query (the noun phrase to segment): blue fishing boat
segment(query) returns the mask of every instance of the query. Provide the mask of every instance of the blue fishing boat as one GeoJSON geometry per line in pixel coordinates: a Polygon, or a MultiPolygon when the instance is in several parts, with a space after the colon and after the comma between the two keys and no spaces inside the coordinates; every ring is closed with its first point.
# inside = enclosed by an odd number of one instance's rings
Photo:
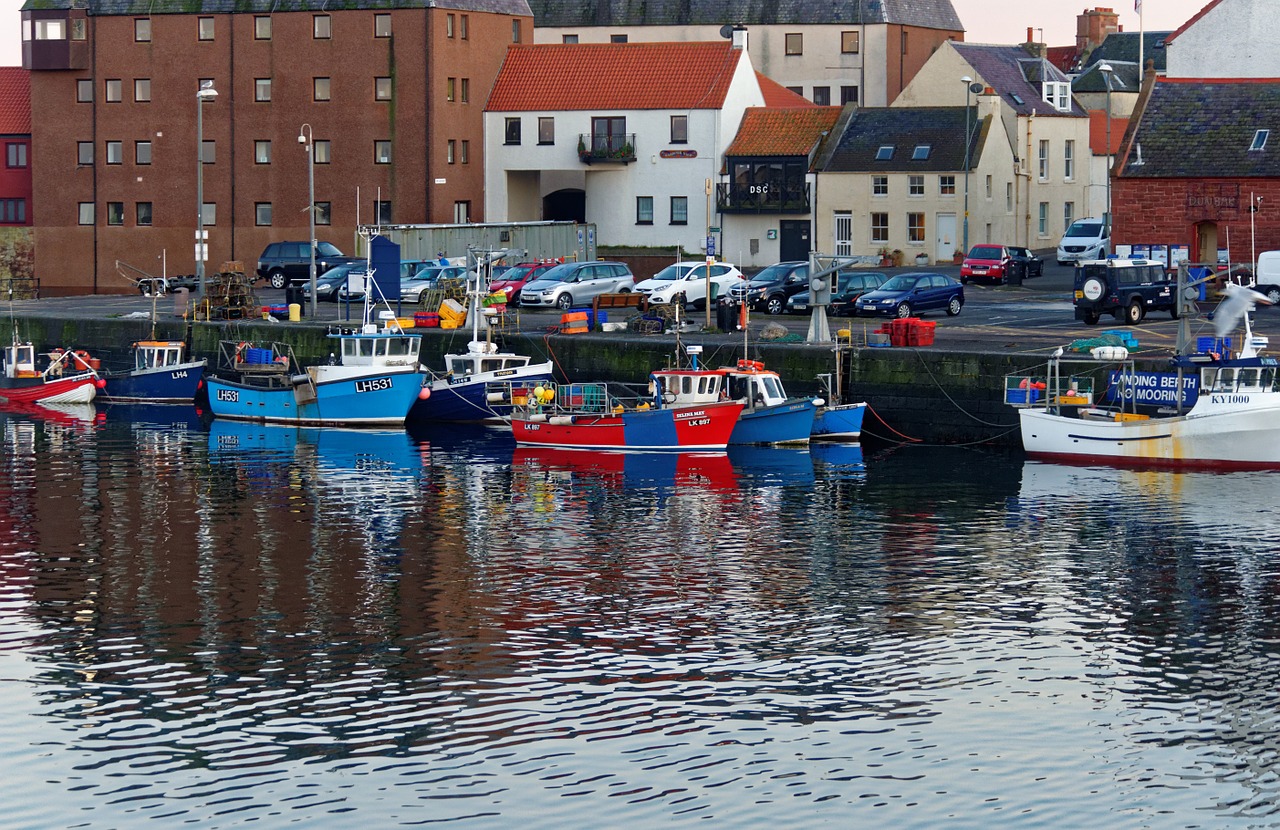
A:
{"type": "Polygon", "coordinates": [[[481,257],[478,272],[468,272],[469,318],[473,334],[465,352],[445,355],[445,370],[443,374],[431,372],[424,396],[410,409],[409,422],[458,422],[503,423],[511,408],[499,406],[497,411],[492,407],[503,402],[489,395],[488,385],[495,382],[528,382],[531,387],[542,381],[553,381],[553,367],[550,360],[534,363],[530,356],[500,350],[492,340],[493,321],[501,311],[492,306],[482,306],[481,297],[490,295],[492,264],[507,253],[503,251],[481,257]],[[480,338],[482,325],[486,336],[480,338]]]}
{"type": "Polygon", "coordinates": [[[193,359],[188,355],[186,343],[182,341],[153,339],[134,342],[131,347],[132,367],[118,371],[107,370],[99,373],[106,384],[96,398],[104,402],[192,403],[203,378],[207,360],[193,359]]]}
{"type": "Polygon", "coordinates": [[[846,346],[838,343],[835,349],[835,373],[817,375],[825,391],[824,403],[816,409],[811,435],[812,440],[854,442],[860,441],[862,426],[867,407],[866,402],[846,402],[843,390],[843,352],[846,346]]]}

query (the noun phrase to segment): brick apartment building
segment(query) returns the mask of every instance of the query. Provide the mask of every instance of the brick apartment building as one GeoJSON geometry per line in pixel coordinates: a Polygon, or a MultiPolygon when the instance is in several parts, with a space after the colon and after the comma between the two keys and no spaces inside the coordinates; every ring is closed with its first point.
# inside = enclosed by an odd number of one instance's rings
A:
{"type": "Polygon", "coordinates": [[[29,214],[37,216],[36,273],[43,295],[130,292],[133,284],[117,273],[117,259],[158,275],[163,257],[169,274],[195,272],[194,241],[197,222],[197,158],[203,153],[203,203],[209,246],[207,272],[228,260],[240,260],[250,269],[268,241],[308,238],[308,156],[301,134],[313,139],[317,237],[354,251],[356,225],[375,223],[435,223],[484,220],[483,106],[510,43],[531,40],[533,22],[526,0],[357,0],[328,8],[322,3],[199,0],[180,6],[131,0],[29,0],[21,11],[23,64],[30,72],[33,193],[29,214]],[[207,80],[218,95],[203,104],[202,129],[197,126],[198,89],[207,80]]]}

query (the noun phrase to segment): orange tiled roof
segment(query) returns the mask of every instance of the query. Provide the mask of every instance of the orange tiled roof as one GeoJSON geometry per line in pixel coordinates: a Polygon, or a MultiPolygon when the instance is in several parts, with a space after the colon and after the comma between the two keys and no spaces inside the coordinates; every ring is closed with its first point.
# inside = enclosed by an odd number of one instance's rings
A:
{"type": "Polygon", "coordinates": [[[776,109],[755,107],[746,109],[737,134],[726,151],[725,155],[744,156],[806,156],[820,140],[824,131],[830,132],[841,112],[841,107],[810,106],[776,109]]]}
{"type": "Polygon", "coordinates": [[[727,42],[680,42],[511,45],[485,108],[489,111],[529,111],[673,109],[719,109],[723,104],[730,82],[743,52],[727,42]]]}
{"type": "Polygon", "coordinates": [[[759,83],[766,107],[811,107],[817,105],[802,96],[788,89],[775,81],[756,71],[756,76],[759,83]]]}
{"type": "Polygon", "coordinates": [[[0,67],[0,134],[9,135],[27,135],[31,133],[30,72],[20,67],[0,67]]]}

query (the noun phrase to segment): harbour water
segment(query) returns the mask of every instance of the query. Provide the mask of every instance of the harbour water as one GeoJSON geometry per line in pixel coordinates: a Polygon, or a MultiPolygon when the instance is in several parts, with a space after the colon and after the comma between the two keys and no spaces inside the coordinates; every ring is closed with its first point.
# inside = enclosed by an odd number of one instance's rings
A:
{"type": "Polygon", "coordinates": [[[651,458],[516,450],[501,433],[455,427],[422,434],[312,430],[202,422],[186,407],[115,407],[101,411],[0,414],[0,761],[5,771],[3,826],[31,828],[456,826],[461,828],[682,827],[1280,827],[1280,650],[1275,475],[1154,472],[1046,465],[1001,453],[952,448],[752,450],[697,457],[651,458]]]}

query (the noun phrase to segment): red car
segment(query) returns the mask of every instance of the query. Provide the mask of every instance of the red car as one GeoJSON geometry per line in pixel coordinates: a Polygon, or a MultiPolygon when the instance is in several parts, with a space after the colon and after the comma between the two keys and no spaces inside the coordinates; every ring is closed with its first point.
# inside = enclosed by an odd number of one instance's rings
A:
{"type": "Polygon", "coordinates": [[[558,263],[552,262],[528,262],[515,265],[502,273],[499,279],[494,280],[489,287],[492,293],[505,293],[510,304],[518,303],[521,290],[526,283],[533,280],[558,263]]]}
{"type": "Polygon", "coordinates": [[[1013,259],[1008,249],[1000,245],[983,244],[973,246],[961,264],[960,280],[963,285],[970,281],[987,280],[999,284],[1007,281],[1009,266],[1013,259]]]}

